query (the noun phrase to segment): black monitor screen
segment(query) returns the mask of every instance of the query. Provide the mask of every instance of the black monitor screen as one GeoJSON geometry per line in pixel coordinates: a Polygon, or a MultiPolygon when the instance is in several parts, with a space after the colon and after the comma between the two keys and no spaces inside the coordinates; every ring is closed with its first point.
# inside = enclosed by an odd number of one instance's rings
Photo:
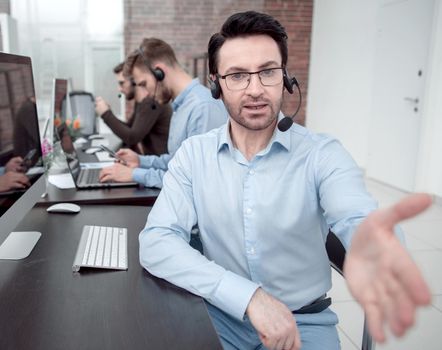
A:
{"type": "MultiPolygon", "coordinates": [[[[54,88],[52,105],[54,115],[53,116],[53,124],[55,129],[59,127],[66,122],[66,108],[65,106],[66,102],[66,98],[68,91],[68,81],[65,79],[54,79],[54,88]]],[[[54,136],[56,140],[58,135],[54,129],[54,136]]]]}
{"type": "Polygon", "coordinates": [[[35,94],[31,62],[30,58],[8,54],[0,53],[0,216],[19,199],[24,192],[43,174],[42,162],[42,156],[35,98],[35,94]]]}

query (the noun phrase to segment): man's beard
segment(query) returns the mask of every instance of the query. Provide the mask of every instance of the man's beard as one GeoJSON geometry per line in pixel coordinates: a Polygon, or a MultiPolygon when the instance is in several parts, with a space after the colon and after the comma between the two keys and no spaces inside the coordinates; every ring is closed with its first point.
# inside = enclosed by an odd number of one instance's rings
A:
{"type": "Polygon", "coordinates": [[[226,108],[228,112],[231,117],[236,123],[249,130],[263,130],[267,128],[277,120],[280,111],[283,103],[282,97],[276,105],[276,109],[274,108],[275,104],[269,103],[272,101],[266,100],[258,100],[252,102],[257,102],[261,101],[266,103],[270,108],[270,115],[266,119],[266,123],[256,126],[251,123],[245,118],[241,117],[241,110],[246,103],[242,103],[239,108],[238,112],[234,111],[232,107],[224,102],[226,108]]]}
{"type": "Polygon", "coordinates": [[[157,102],[162,103],[160,104],[165,104],[169,103],[172,99],[172,94],[171,90],[163,86],[161,90],[160,91],[159,98],[158,96],[157,102]]]}

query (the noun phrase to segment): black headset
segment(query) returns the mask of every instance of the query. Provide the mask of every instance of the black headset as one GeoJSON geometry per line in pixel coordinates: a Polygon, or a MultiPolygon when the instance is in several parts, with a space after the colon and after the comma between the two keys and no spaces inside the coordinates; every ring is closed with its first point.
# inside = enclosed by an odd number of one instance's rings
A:
{"type": "Polygon", "coordinates": [[[164,71],[160,68],[152,68],[148,61],[144,56],[143,52],[143,48],[141,45],[137,50],[147,68],[148,68],[153,75],[157,82],[160,82],[164,80],[165,76],[165,75],[164,71]]]}
{"type": "MultiPolygon", "coordinates": [[[[283,73],[283,80],[284,86],[289,93],[293,94],[294,90],[294,86],[299,86],[297,81],[295,77],[290,77],[286,68],[284,68],[283,73]]],[[[209,79],[210,88],[211,92],[213,98],[217,99],[220,97],[221,93],[221,87],[219,82],[219,78],[218,76],[214,79],[209,79]]]]}

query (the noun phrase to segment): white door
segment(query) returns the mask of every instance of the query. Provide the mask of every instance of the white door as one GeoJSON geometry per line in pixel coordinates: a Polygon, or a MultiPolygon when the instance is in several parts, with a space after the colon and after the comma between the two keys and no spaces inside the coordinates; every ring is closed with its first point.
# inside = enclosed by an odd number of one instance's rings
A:
{"type": "MultiPolygon", "coordinates": [[[[123,103],[124,99],[119,99],[118,86],[113,70],[116,65],[123,61],[123,45],[120,43],[99,43],[91,42],[88,47],[86,65],[86,90],[92,92],[94,96],[101,96],[110,106],[114,114],[118,117],[123,118],[125,111],[123,103]]],[[[98,131],[101,133],[111,133],[110,130],[99,117],[98,131]]]]}
{"type": "Polygon", "coordinates": [[[374,67],[372,118],[368,146],[367,176],[407,191],[413,191],[415,186],[417,158],[420,142],[420,134],[425,78],[427,74],[427,62],[432,23],[433,5],[434,0],[382,0],[379,10],[377,25],[376,48],[374,67]]]}

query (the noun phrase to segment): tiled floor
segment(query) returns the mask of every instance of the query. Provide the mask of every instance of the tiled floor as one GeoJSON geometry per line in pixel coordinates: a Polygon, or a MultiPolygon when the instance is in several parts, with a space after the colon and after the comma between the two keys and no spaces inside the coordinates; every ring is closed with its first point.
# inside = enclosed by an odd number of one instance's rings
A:
{"type": "MultiPolygon", "coordinates": [[[[387,344],[376,344],[376,350],[413,350],[417,349],[436,350],[442,349],[442,206],[434,203],[431,208],[419,216],[405,222],[401,226],[404,232],[408,249],[423,273],[430,287],[432,295],[432,305],[419,311],[414,328],[401,339],[396,339],[390,335],[387,344]]],[[[342,350],[351,350],[360,349],[362,334],[363,315],[360,307],[351,297],[341,276],[335,273],[333,277],[333,288],[330,294],[334,301],[333,308],[340,318],[338,329],[340,334],[342,350]]],[[[379,202],[380,207],[384,207],[394,203],[406,194],[371,180],[367,180],[367,188],[379,202]]]]}

